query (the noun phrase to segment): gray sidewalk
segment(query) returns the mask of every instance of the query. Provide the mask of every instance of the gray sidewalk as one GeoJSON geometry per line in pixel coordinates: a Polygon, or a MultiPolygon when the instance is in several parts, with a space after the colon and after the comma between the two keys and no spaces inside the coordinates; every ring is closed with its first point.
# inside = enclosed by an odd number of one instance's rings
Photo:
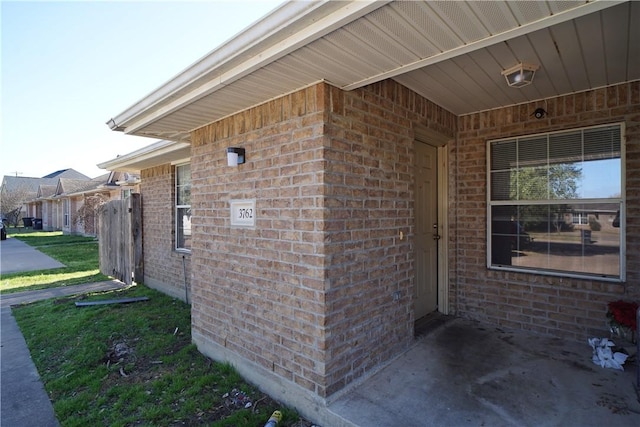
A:
{"type": "MultiPolygon", "coordinates": [[[[0,408],[0,425],[15,427],[46,427],[59,425],[51,403],[32,360],[24,338],[12,314],[11,306],[64,296],[119,289],[127,286],[117,281],[106,281],[74,286],[0,295],[0,408]]],[[[62,264],[18,240],[10,238],[0,243],[0,248],[2,261],[1,272],[33,271],[61,267],[62,264]]]]}
{"type": "Polygon", "coordinates": [[[51,269],[65,267],[63,264],[17,239],[10,237],[0,243],[0,274],[5,274],[19,272],[24,272],[51,269]]]}

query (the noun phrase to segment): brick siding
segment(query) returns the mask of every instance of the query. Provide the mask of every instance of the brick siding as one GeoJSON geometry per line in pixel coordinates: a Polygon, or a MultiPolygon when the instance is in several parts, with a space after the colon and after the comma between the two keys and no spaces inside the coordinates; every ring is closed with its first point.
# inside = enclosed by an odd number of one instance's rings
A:
{"type": "Polygon", "coordinates": [[[161,166],[141,171],[141,185],[140,189],[143,200],[143,244],[144,274],[144,283],[149,286],[160,290],[172,296],[183,300],[190,299],[190,289],[185,290],[185,276],[184,272],[186,269],[186,287],[190,288],[190,254],[175,250],[175,228],[174,189],[175,181],[174,168],[170,165],[161,166]]]}
{"type": "Polygon", "coordinates": [[[640,300],[640,196],[640,82],[636,82],[608,87],[547,100],[484,112],[460,117],[458,138],[451,148],[454,154],[451,166],[452,178],[456,183],[454,210],[450,211],[457,239],[452,266],[455,271],[455,285],[451,291],[456,302],[455,311],[461,316],[507,327],[532,331],[584,342],[590,336],[607,336],[606,318],[607,302],[619,299],[640,300]],[[626,250],[627,281],[623,284],[584,279],[564,278],[532,274],[487,270],[486,265],[486,140],[611,123],[624,122],[626,126],[626,197],[627,209],[626,250]],[[541,120],[532,117],[533,111],[542,105],[549,114],[541,120]]]}
{"type": "Polygon", "coordinates": [[[347,93],[322,83],[269,102],[195,131],[192,140],[193,265],[193,333],[318,395],[328,396],[393,357],[413,341],[412,248],[408,239],[399,242],[399,232],[409,235],[412,230],[413,139],[412,120],[452,133],[455,117],[392,81],[347,93]],[[256,199],[257,225],[255,229],[230,228],[229,201],[235,199],[256,199]],[[230,145],[246,148],[247,163],[236,168],[226,166],[225,151],[230,145]],[[400,301],[393,301],[393,291],[401,291],[400,301]]]}
{"type": "MultiPolygon", "coordinates": [[[[449,309],[454,314],[499,325],[581,340],[605,333],[606,302],[621,297],[638,299],[640,272],[640,165],[639,86],[638,82],[547,100],[548,117],[540,121],[530,116],[539,103],[488,111],[459,118],[391,80],[348,92],[320,83],[247,110],[194,131],[192,135],[192,253],[188,272],[192,285],[192,334],[201,351],[234,356],[234,361],[270,373],[320,397],[328,397],[397,355],[413,341],[413,158],[413,125],[421,124],[449,137],[449,309]],[[625,284],[490,270],[486,269],[486,140],[622,121],[626,122],[627,195],[627,279],[625,284]],[[256,228],[232,228],[228,203],[235,199],[256,199],[257,219],[256,228]],[[247,162],[237,167],[226,166],[226,147],[245,147],[247,162]],[[393,301],[393,293],[399,291],[400,301],[393,301]],[[408,238],[399,241],[401,230],[408,238]]],[[[145,281],[170,284],[174,292],[183,292],[182,254],[173,251],[173,168],[168,165],[142,171],[144,230],[145,281]]]]}

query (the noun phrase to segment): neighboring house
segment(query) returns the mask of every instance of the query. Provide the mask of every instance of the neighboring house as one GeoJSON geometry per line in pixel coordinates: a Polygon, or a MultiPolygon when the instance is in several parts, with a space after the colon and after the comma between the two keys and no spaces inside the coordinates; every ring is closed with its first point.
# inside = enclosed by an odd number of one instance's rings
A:
{"type": "Polygon", "coordinates": [[[145,283],[181,298],[187,289],[192,308],[192,336],[200,351],[216,359],[230,361],[241,373],[269,393],[323,424],[336,425],[322,407],[335,395],[399,355],[413,343],[416,321],[434,311],[583,342],[589,337],[607,334],[605,314],[609,300],[640,298],[640,38],[632,23],[640,21],[640,2],[353,2],[288,2],[107,123],[116,131],[163,140],[146,148],[99,165],[109,170],[140,171],[143,208],[145,283]],[[620,225],[593,229],[589,244],[581,238],[580,227],[563,226],[577,215],[613,217],[620,210],[620,225]],[[227,150],[240,154],[245,163],[229,167],[227,150]],[[522,62],[522,71],[507,81],[503,72],[522,62]]]}
{"type": "Polygon", "coordinates": [[[128,197],[132,192],[139,192],[139,175],[123,172],[111,172],[95,178],[83,180],[64,178],[59,178],[56,185],[40,185],[36,197],[28,202],[29,210],[41,214],[36,218],[41,218],[43,229],[48,231],[59,230],[66,234],[80,234],[88,236],[94,236],[98,234],[96,211],[103,203],[128,197]]]}
{"type": "Polygon", "coordinates": [[[5,216],[9,210],[19,209],[15,214],[16,222],[24,217],[41,218],[42,214],[37,205],[33,205],[29,208],[27,208],[28,201],[34,199],[38,194],[38,190],[41,185],[49,186],[56,185],[60,178],[64,178],[80,180],[89,180],[90,178],[72,169],[62,169],[47,175],[41,178],[32,177],[8,176],[4,176],[1,189],[3,205],[2,212],[5,216]]]}
{"type": "Polygon", "coordinates": [[[57,205],[54,204],[54,198],[57,187],[57,185],[49,185],[43,184],[39,186],[35,199],[29,201],[29,210],[35,212],[33,217],[42,219],[43,230],[51,231],[55,229],[54,224],[54,212],[56,212],[57,205]]]}

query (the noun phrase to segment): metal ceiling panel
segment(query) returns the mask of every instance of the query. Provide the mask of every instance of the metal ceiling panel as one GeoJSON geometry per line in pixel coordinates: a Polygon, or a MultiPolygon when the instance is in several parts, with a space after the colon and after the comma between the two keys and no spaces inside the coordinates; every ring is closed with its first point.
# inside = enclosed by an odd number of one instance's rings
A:
{"type": "Polygon", "coordinates": [[[539,20],[549,16],[551,13],[546,1],[533,1],[514,1],[508,3],[511,10],[520,25],[525,23],[539,20]]]}
{"type": "Polygon", "coordinates": [[[387,58],[386,60],[375,61],[380,55],[374,50],[370,49],[368,45],[354,38],[346,31],[337,31],[315,42],[308,47],[318,55],[318,57],[324,57],[328,64],[333,66],[333,74],[340,74],[345,67],[355,78],[360,78],[377,73],[380,67],[375,64],[377,62],[384,62],[381,66],[385,69],[393,68],[395,64],[387,58]]]}
{"type": "Polygon", "coordinates": [[[358,69],[363,65],[366,75],[379,72],[380,69],[391,69],[396,67],[399,63],[395,61],[389,56],[380,51],[364,39],[356,36],[352,31],[346,31],[335,32],[324,38],[333,45],[329,47],[332,51],[331,56],[342,54],[346,55],[351,62],[356,61],[355,67],[358,69]]]}
{"type": "Polygon", "coordinates": [[[435,102],[434,99],[449,99],[448,109],[460,108],[467,103],[466,99],[459,95],[457,91],[452,87],[448,86],[434,78],[434,70],[431,68],[427,69],[423,68],[404,75],[400,76],[400,83],[419,94],[418,90],[430,93],[431,96],[425,98],[435,102]]]}
{"type": "Polygon", "coordinates": [[[392,8],[376,9],[376,11],[368,15],[360,21],[353,22],[347,30],[352,31],[370,44],[376,46],[379,51],[388,55],[399,64],[409,63],[418,58],[432,56],[440,51],[417,31],[408,25],[406,21],[392,8]]]}
{"type": "MultiPolygon", "coordinates": [[[[603,33],[604,43],[604,59],[607,69],[608,82],[615,82],[627,79],[627,56],[628,52],[630,18],[628,8],[613,8],[603,15],[603,27],[612,29],[603,33]],[[625,61],[618,60],[625,57],[625,61]]],[[[639,25],[639,21],[635,20],[635,26],[639,25]]],[[[637,47],[638,40],[634,41],[637,47]]]]}
{"type": "Polygon", "coordinates": [[[505,32],[518,26],[519,24],[508,5],[504,2],[488,1],[473,1],[468,3],[470,8],[476,16],[478,16],[489,33],[493,35],[505,32]]]}
{"type": "Polygon", "coordinates": [[[455,48],[461,45],[463,41],[437,14],[430,6],[428,2],[400,2],[392,3],[392,7],[407,21],[407,24],[414,28],[420,33],[425,34],[437,50],[441,52],[455,48]]]}
{"type": "Polygon", "coordinates": [[[640,2],[615,3],[599,1],[395,1],[382,6],[275,59],[261,68],[223,80],[227,86],[213,84],[221,75],[222,68],[208,72],[209,78],[190,83],[176,92],[183,96],[193,89],[196,95],[189,103],[163,111],[162,106],[169,104],[169,97],[152,113],[153,117],[144,125],[144,117],[138,122],[141,132],[173,132],[180,135],[221,118],[322,80],[342,88],[351,89],[390,77],[455,114],[459,115],[548,98],[620,82],[640,79],[640,25],[631,25],[640,21],[640,2]],[[508,87],[501,72],[520,62],[528,62],[539,66],[533,84],[517,89],[508,87]],[[198,85],[210,84],[208,89],[198,91],[198,85]]]}
{"type": "MultiPolygon", "coordinates": [[[[309,80],[309,84],[315,81],[323,80],[324,79],[338,86],[343,86],[356,79],[356,82],[360,75],[356,70],[350,69],[336,61],[328,55],[323,54],[316,50],[310,47],[306,47],[291,55],[291,60],[298,63],[306,74],[314,76],[313,80],[309,80]]],[[[283,62],[289,62],[289,60],[283,59],[283,62]]],[[[292,72],[296,72],[296,69],[292,69],[292,72]]]]}
{"type": "MultiPolygon", "coordinates": [[[[442,68],[448,73],[455,73],[446,66],[451,64],[464,70],[464,75],[468,76],[469,84],[474,85],[467,90],[474,102],[473,108],[477,110],[484,110],[489,108],[497,102],[500,97],[505,97],[507,89],[500,79],[497,83],[494,75],[489,75],[470,54],[443,63],[442,68]],[[479,88],[479,92],[474,90],[474,86],[479,88]]],[[[498,68],[496,63],[492,68],[498,68]]],[[[485,60],[491,60],[490,57],[485,60]]]]}
{"type": "MultiPolygon", "coordinates": [[[[567,0],[563,1],[547,1],[545,2],[552,14],[556,14],[564,12],[570,10],[575,7],[577,2],[574,0],[567,0]]],[[[583,1],[584,4],[588,1],[583,1]]]]}
{"type": "Polygon", "coordinates": [[[558,81],[561,72],[568,82],[569,92],[577,91],[577,88],[584,88],[589,86],[589,81],[587,69],[583,53],[583,48],[578,37],[575,24],[572,22],[565,22],[550,29],[547,33],[550,33],[553,41],[557,47],[557,51],[560,52],[561,69],[553,70],[553,74],[549,73],[549,77],[554,81],[558,81]]]}
{"type": "Polygon", "coordinates": [[[640,2],[636,1],[630,4],[630,11],[629,16],[630,22],[634,22],[636,24],[630,26],[628,40],[630,40],[627,57],[629,58],[628,69],[628,79],[632,79],[634,75],[640,74],[640,27],[639,23],[640,15],[640,2]]]}
{"type": "Polygon", "coordinates": [[[433,1],[428,4],[440,18],[457,36],[463,43],[479,40],[490,35],[488,31],[473,12],[466,2],[446,1],[433,1]]]}
{"type": "Polygon", "coordinates": [[[601,31],[594,31],[594,28],[602,29],[602,13],[596,13],[582,17],[575,21],[577,35],[584,59],[585,69],[587,73],[588,83],[591,87],[600,87],[606,85],[607,79],[606,63],[603,56],[605,49],[601,31]]]}
{"type": "MultiPolygon", "coordinates": [[[[568,93],[573,91],[573,87],[570,83],[566,74],[560,54],[557,50],[551,33],[546,29],[531,34],[526,37],[528,44],[527,50],[535,49],[537,55],[537,59],[530,59],[528,62],[539,66],[532,85],[538,88],[540,92],[539,96],[543,97],[546,95],[557,93],[568,93]]],[[[511,45],[515,52],[519,52],[519,49],[524,49],[521,44],[514,40],[511,45]]]]}

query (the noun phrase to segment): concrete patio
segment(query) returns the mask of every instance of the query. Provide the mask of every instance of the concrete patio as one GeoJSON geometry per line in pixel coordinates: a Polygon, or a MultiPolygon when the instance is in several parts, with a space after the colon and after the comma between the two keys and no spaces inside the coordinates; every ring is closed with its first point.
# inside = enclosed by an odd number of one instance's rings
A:
{"type": "Polygon", "coordinates": [[[420,338],[411,349],[371,377],[352,386],[330,404],[329,410],[344,420],[344,425],[372,426],[640,426],[640,403],[636,388],[636,364],[627,362],[625,371],[601,368],[591,361],[592,351],[585,336],[585,343],[565,342],[558,339],[504,330],[457,318],[448,321],[420,338]]]}

